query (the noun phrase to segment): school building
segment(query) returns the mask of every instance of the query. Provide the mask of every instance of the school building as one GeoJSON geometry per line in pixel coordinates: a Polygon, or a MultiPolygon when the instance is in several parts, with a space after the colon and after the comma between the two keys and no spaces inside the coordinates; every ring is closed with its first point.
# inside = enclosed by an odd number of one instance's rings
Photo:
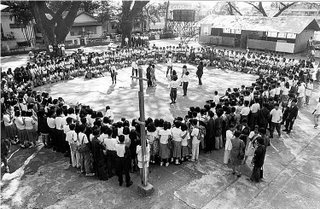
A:
{"type": "Polygon", "coordinates": [[[300,16],[260,17],[262,16],[236,16],[226,15],[224,16],[210,15],[198,22],[200,26],[199,42],[205,44],[219,45],[223,46],[236,47],[279,52],[291,53],[295,53],[303,51],[307,48],[307,42],[310,37],[313,37],[315,32],[320,30],[319,25],[314,17],[300,16]]]}

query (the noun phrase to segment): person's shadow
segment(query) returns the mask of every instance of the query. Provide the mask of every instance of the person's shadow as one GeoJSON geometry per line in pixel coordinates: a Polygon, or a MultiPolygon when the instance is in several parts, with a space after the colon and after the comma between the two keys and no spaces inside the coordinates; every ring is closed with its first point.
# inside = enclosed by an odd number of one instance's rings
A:
{"type": "Polygon", "coordinates": [[[108,91],[107,89],[107,94],[111,94],[114,90],[115,84],[111,84],[113,85],[110,85],[108,91]]]}

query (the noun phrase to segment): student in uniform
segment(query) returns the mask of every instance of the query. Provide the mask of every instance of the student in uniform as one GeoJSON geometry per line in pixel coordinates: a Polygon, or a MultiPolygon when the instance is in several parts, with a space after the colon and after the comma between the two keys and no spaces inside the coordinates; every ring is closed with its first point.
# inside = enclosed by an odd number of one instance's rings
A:
{"type": "Polygon", "coordinates": [[[119,138],[119,143],[115,145],[115,149],[117,154],[116,161],[116,172],[118,177],[119,185],[120,186],[124,185],[123,184],[123,175],[125,175],[126,187],[130,187],[133,183],[130,178],[130,172],[129,174],[130,166],[130,149],[126,146],[125,142],[125,138],[124,135],[120,135],[119,138]]]}

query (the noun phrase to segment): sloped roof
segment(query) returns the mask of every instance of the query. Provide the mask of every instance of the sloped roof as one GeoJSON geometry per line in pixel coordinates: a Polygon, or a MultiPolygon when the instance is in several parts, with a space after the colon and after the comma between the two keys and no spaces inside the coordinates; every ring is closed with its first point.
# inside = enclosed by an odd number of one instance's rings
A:
{"type": "Polygon", "coordinates": [[[283,32],[299,34],[308,26],[312,23],[312,28],[316,30],[320,30],[319,24],[317,22],[314,17],[300,16],[288,16],[272,17],[250,16],[234,16],[228,15],[222,16],[214,15],[210,15],[198,22],[199,25],[211,25],[212,28],[224,28],[245,30],[258,31],[283,32]]]}

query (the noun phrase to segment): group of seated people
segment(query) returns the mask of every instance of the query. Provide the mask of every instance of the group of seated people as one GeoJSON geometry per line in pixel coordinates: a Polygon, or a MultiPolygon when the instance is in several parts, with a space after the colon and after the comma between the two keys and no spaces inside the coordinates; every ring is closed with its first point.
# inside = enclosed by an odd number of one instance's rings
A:
{"type": "MultiPolygon", "coordinates": [[[[199,156],[199,150],[209,151],[223,149],[230,151],[226,143],[233,138],[240,138],[244,143],[243,150],[247,149],[249,145],[255,147],[254,138],[250,137],[250,133],[255,131],[258,127],[260,133],[265,137],[268,130],[272,130],[273,126],[270,113],[275,107],[280,105],[283,113],[282,124],[287,123],[287,119],[290,115],[291,103],[298,99],[299,107],[308,102],[313,88],[311,75],[308,71],[304,72],[301,63],[292,67],[278,70],[276,75],[265,76],[261,75],[251,86],[243,86],[239,88],[229,89],[223,95],[215,92],[212,100],[207,101],[203,108],[197,107],[191,107],[186,115],[176,118],[172,121],[166,121],[160,118],[148,118],[146,122],[147,150],[146,156],[142,156],[141,148],[139,119],[134,119],[130,121],[124,118],[116,122],[112,112],[108,106],[105,113],[95,111],[88,106],[82,105],[71,106],[64,102],[63,98],[54,99],[47,93],[34,91],[28,77],[20,77],[8,72],[5,77],[11,77],[12,81],[10,86],[8,82],[1,86],[2,94],[1,102],[2,114],[2,132],[4,137],[11,140],[13,144],[19,143],[23,148],[36,146],[40,135],[45,146],[70,157],[70,164],[88,176],[96,175],[99,179],[106,180],[117,173],[121,184],[120,174],[126,173],[126,184],[130,185],[129,171],[134,171],[142,167],[142,159],[146,159],[149,167],[149,162],[167,166],[171,163],[178,164],[188,160],[197,161],[199,156]]],[[[92,56],[98,54],[90,52],[92,56]]],[[[95,66],[100,64],[89,63],[95,66]]],[[[228,158],[225,163],[229,162],[228,158]]]]}

